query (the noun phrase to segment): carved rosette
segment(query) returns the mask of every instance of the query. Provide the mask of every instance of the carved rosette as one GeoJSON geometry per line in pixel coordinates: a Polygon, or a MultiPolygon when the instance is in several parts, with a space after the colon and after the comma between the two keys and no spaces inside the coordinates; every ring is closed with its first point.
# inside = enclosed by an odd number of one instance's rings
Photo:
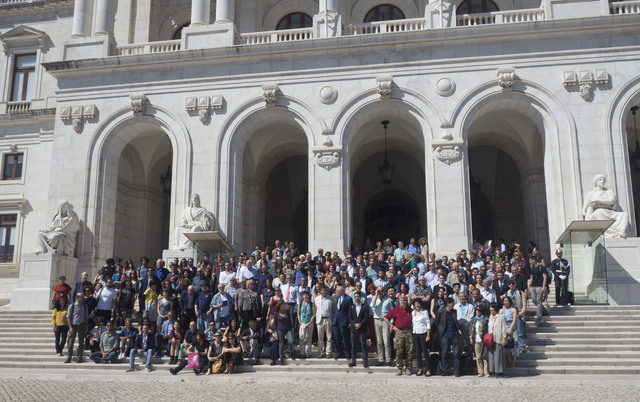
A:
{"type": "Polygon", "coordinates": [[[71,106],[65,106],[61,107],[60,113],[60,117],[65,123],[70,121],[75,132],[79,134],[83,131],[85,121],[93,119],[95,116],[96,110],[95,105],[75,105],[71,106]]]}
{"type": "Polygon", "coordinates": [[[497,70],[498,83],[502,90],[506,92],[511,91],[514,85],[515,85],[516,77],[514,68],[501,68],[497,70]]]}
{"type": "Polygon", "coordinates": [[[321,167],[328,171],[335,167],[339,165],[341,161],[341,155],[339,150],[332,150],[329,149],[325,150],[318,150],[314,151],[316,164],[321,167]]]}
{"type": "Polygon", "coordinates": [[[391,97],[393,85],[393,77],[389,75],[384,75],[376,77],[377,91],[380,96],[381,100],[389,100],[391,97]]]}
{"type": "Polygon", "coordinates": [[[434,149],[434,157],[440,161],[449,165],[461,159],[463,142],[460,140],[454,140],[449,138],[451,138],[449,133],[445,131],[445,135],[443,135],[443,140],[434,141],[432,145],[434,149]]]}
{"type": "Polygon", "coordinates": [[[140,93],[135,93],[130,95],[131,103],[131,109],[135,117],[139,117],[144,115],[146,107],[147,98],[144,94],[140,93]]]}
{"type": "Polygon", "coordinates": [[[279,94],[279,88],[276,83],[270,82],[272,83],[264,83],[262,86],[263,94],[263,98],[265,102],[267,107],[274,107],[276,106],[279,94]]]}

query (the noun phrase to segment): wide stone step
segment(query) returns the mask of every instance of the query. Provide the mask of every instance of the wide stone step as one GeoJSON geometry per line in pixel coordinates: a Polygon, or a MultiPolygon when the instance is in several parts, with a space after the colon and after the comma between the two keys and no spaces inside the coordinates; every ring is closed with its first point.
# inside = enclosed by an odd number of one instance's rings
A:
{"type": "Polygon", "coordinates": [[[588,360],[592,358],[631,359],[640,359],[640,351],[619,350],[617,351],[598,351],[590,350],[578,351],[580,350],[566,351],[551,350],[545,351],[534,351],[530,349],[528,352],[519,356],[518,361],[527,360],[549,359],[564,358],[578,358],[588,360]]]}
{"type": "Polygon", "coordinates": [[[640,374],[640,368],[636,367],[595,366],[577,365],[558,365],[556,366],[534,367],[515,367],[517,368],[507,370],[507,375],[515,377],[523,376],[546,375],[635,375],[640,374]]]}
{"type": "Polygon", "coordinates": [[[599,358],[552,358],[533,360],[520,359],[517,363],[519,367],[525,367],[536,366],[536,367],[565,365],[566,366],[574,365],[597,366],[612,366],[616,367],[623,366],[627,366],[640,367],[640,358],[617,358],[617,359],[606,357],[599,358]]]}
{"type": "Polygon", "coordinates": [[[527,324],[528,328],[535,328],[539,329],[554,328],[583,327],[596,328],[621,327],[635,327],[640,329],[640,321],[632,320],[622,320],[596,321],[586,320],[582,321],[560,320],[552,318],[551,319],[545,320],[538,324],[533,323],[531,324],[527,324]]]}
{"type": "Polygon", "coordinates": [[[569,326],[545,326],[536,328],[534,332],[532,329],[527,331],[527,336],[534,333],[538,335],[553,333],[561,335],[572,333],[573,334],[592,335],[596,333],[600,334],[605,333],[618,334],[626,336],[634,336],[631,334],[640,334],[640,326],[585,326],[581,327],[569,326]]]}
{"type": "Polygon", "coordinates": [[[597,337],[590,339],[589,338],[587,343],[584,338],[566,337],[560,337],[553,339],[548,337],[536,337],[535,334],[528,334],[525,343],[530,346],[535,345],[554,345],[560,347],[567,345],[622,345],[633,344],[634,337],[623,338],[617,337],[597,337]]]}
{"type": "Polygon", "coordinates": [[[542,352],[554,355],[559,352],[567,352],[572,351],[583,352],[581,351],[590,352],[618,352],[623,351],[636,352],[640,352],[640,345],[632,345],[616,343],[591,344],[585,344],[584,342],[573,344],[563,344],[559,345],[547,344],[534,344],[531,342],[528,343],[528,351],[533,353],[542,352]]]}

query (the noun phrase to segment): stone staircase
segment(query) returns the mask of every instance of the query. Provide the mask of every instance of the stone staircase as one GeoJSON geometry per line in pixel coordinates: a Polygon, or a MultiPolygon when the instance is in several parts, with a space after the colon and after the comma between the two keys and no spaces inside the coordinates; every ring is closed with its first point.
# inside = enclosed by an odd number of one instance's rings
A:
{"type": "MultiPolygon", "coordinates": [[[[528,315],[528,334],[526,340],[528,351],[520,356],[515,369],[508,370],[509,376],[524,376],[542,374],[640,374],[640,346],[636,342],[640,335],[640,306],[578,306],[552,308],[550,316],[544,318],[540,324],[534,325],[532,310],[528,315]]],[[[15,312],[1,311],[0,316],[0,368],[11,369],[43,369],[70,372],[123,373],[127,363],[100,365],[87,360],[84,364],[64,364],[64,358],[56,356],[53,344],[53,335],[50,323],[50,312],[15,312]]],[[[269,359],[264,358],[260,366],[240,366],[239,371],[257,373],[322,372],[356,372],[385,375],[393,375],[397,371],[392,367],[375,367],[376,359],[375,352],[369,352],[370,369],[364,369],[359,359],[356,368],[348,368],[346,360],[322,359],[288,360],[284,366],[269,366],[269,359]]],[[[153,358],[154,367],[159,371],[169,370],[168,359],[153,358]]],[[[142,368],[142,362],[139,358],[135,363],[142,368]]]]}

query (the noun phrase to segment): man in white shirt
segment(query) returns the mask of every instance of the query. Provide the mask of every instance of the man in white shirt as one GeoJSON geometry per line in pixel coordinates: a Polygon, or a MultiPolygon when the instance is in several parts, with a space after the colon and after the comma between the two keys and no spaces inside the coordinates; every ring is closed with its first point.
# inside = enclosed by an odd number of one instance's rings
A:
{"type": "Polygon", "coordinates": [[[330,358],[333,348],[333,328],[332,321],[335,310],[335,304],[333,299],[328,294],[328,287],[316,285],[319,290],[319,295],[313,300],[316,308],[316,325],[318,333],[318,358],[330,358]]]}
{"type": "Polygon", "coordinates": [[[489,288],[491,283],[489,279],[484,279],[482,283],[483,287],[479,290],[483,298],[489,303],[493,303],[497,302],[497,297],[496,293],[493,289],[489,288]]]}
{"type": "Polygon", "coordinates": [[[111,321],[112,311],[118,296],[117,291],[113,287],[113,281],[109,278],[106,282],[106,287],[102,288],[98,293],[97,298],[96,315],[102,317],[104,322],[111,321]]]}
{"type": "Polygon", "coordinates": [[[287,274],[286,279],[287,283],[280,286],[282,293],[283,299],[286,305],[287,310],[291,318],[292,330],[295,335],[295,330],[297,326],[297,311],[298,289],[293,282],[293,274],[287,274]]]}

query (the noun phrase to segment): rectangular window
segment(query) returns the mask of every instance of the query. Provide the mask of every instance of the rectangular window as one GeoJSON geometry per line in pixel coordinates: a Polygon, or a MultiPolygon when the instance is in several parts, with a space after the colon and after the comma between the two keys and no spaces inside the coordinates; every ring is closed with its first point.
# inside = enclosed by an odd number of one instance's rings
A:
{"type": "Polygon", "coordinates": [[[0,215],[0,263],[13,262],[13,257],[15,245],[17,214],[8,214],[6,215],[0,215]]]}
{"type": "Polygon", "coordinates": [[[11,101],[21,101],[30,100],[33,98],[35,83],[35,74],[36,54],[31,54],[17,55],[15,59],[13,79],[13,84],[11,101]]]}
{"type": "Polygon", "coordinates": [[[11,154],[5,154],[3,164],[2,176],[2,180],[12,180],[21,179],[22,177],[23,158],[24,154],[22,153],[13,153],[11,154]]]}

